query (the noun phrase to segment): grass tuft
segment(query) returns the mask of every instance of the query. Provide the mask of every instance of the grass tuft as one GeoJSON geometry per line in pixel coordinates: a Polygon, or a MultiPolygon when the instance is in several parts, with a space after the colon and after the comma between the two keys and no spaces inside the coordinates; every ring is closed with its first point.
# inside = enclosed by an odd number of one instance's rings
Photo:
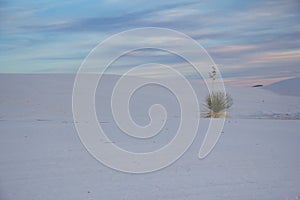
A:
{"type": "Polygon", "coordinates": [[[223,92],[212,92],[211,94],[206,97],[205,102],[206,111],[202,114],[202,117],[207,118],[223,118],[228,117],[230,116],[226,114],[226,112],[233,104],[233,100],[230,95],[223,92]]]}

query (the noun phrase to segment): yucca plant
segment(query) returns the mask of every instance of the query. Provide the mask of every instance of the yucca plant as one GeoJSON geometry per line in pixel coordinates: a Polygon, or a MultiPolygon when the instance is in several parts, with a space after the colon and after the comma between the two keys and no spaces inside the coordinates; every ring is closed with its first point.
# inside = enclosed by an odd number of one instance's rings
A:
{"type": "Polygon", "coordinates": [[[233,100],[229,94],[220,91],[216,92],[214,90],[214,82],[216,78],[217,71],[215,66],[212,66],[212,70],[209,74],[209,78],[210,77],[212,81],[211,90],[212,91],[211,94],[206,97],[205,102],[206,111],[202,114],[202,117],[209,118],[213,118],[228,117],[228,114],[227,116],[226,112],[233,104],[233,100]]]}
{"type": "Polygon", "coordinates": [[[206,97],[205,102],[206,111],[205,112],[202,116],[206,118],[213,118],[228,117],[228,114],[227,116],[226,112],[233,104],[233,100],[230,95],[223,92],[217,91],[219,92],[213,92],[209,95],[206,97]]]}

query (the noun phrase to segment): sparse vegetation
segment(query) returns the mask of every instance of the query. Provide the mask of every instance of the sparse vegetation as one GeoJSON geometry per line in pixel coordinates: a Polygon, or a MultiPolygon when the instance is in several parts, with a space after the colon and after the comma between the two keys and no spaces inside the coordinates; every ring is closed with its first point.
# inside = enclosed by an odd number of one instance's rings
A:
{"type": "Polygon", "coordinates": [[[205,103],[206,108],[206,112],[203,115],[203,117],[208,118],[213,118],[228,117],[227,113],[226,115],[226,110],[228,110],[233,104],[233,100],[230,95],[223,92],[217,91],[219,92],[212,92],[212,94],[207,96],[205,100],[206,104],[205,103]]]}
{"type": "Polygon", "coordinates": [[[226,114],[226,111],[233,105],[233,101],[232,97],[228,94],[221,91],[214,92],[214,82],[216,78],[216,70],[215,66],[212,66],[212,72],[209,73],[209,77],[212,79],[211,92],[212,90],[211,94],[206,97],[205,101],[205,105],[206,109],[204,113],[203,112],[202,117],[209,118],[218,118],[226,117],[230,116],[226,114]]]}

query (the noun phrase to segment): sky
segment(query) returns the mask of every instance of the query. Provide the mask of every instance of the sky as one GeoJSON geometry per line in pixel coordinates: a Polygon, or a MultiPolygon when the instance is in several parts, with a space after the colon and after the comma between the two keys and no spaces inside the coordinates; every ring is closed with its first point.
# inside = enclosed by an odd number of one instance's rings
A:
{"type": "MultiPolygon", "coordinates": [[[[76,73],[84,59],[96,45],[113,35],[133,28],[154,27],[169,28],[186,34],[197,41],[205,48],[219,68],[223,77],[226,81],[238,84],[269,83],[293,77],[300,77],[300,0],[255,0],[251,1],[231,0],[222,1],[218,0],[180,0],[172,1],[150,0],[130,1],[112,0],[94,1],[74,0],[70,1],[66,0],[45,0],[41,1],[29,0],[25,1],[7,0],[0,0],[0,73],[76,73]]],[[[154,62],[179,66],[185,65],[184,60],[156,51],[148,51],[143,53],[139,52],[129,55],[127,59],[119,59],[115,64],[119,68],[125,69],[138,63],[149,62],[154,62]]],[[[153,76],[161,74],[159,70],[153,72],[153,76]]],[[[112,54],[114,49],[109,49],[112,54]]]]}

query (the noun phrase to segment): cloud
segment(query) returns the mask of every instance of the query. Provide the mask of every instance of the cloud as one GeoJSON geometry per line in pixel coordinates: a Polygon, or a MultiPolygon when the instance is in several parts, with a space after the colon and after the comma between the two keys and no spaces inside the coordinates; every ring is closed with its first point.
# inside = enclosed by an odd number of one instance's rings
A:
{"type": "MultiPolygon", "coordinates": [[[[88,16],[79,17],[67,20],[59,19],[43,21],[37,21],[33,23],[29,23],[18,26],[18,28],[24,32],[83,32],[103,32],[120,31],[125,29],[138,27],[141,26],[149,26],[160,23],[154,19],[145,20],[145,19],[153,14],[161,13],[159,15],[168,14],[171,20],[172,16],[175,17],[178,15],[185,16],[182,13],[182,7],[190,6],[196,4],[196,2],[190,2],[186,3],[177,3],[162,5],[158,7],[149,8],[137,11],[130,12],[130,11],[122,14],[109,16],[96,16],[92,17],[88,16]],[[177,9],[177,12],[174,11],[177,9]]],[[[188,9],[185,11],[188,12],[188,9]]],[[[177,17],[180,18],[180,16],[177,17]]]]}
{"type": "MultiPolygon", "coordinates": [[[[299,64],[300,58],[299,54],[300,44],[300,25],[299,1],[295,0],[237,1],[233,0],[220,2],[215,0],[209,1],[177,1],[173,3],[162,1],[141,1],[137,2],[133,1],[128,2],[112,0],[94,3],[89,6],[83,1],[69,2],[57,2],[53,4],[46,1],[42,3],[29,2],[27,7],[23,4],[10,6],[9,3],[0,9],[1,24],[0,28],[1,34],[1,44],[0,48],[5,57],[12,58],[5,61],[7,65],[14,65],[13,57],[31,61],[26,64],[30,65],[33,61],[37,65],[48,65],[57,70],[61,60],[67,69],[77,69],[74,65],[98,43],[115,33],[132,28],[148,26],[156,26],[174,29],[187,34],[202,44],[221,67],[226,77],[242,76],[249,75],[254,76],[263,72],[269,71],[269,77],[273,74],[277,75],[288,67],[288,71],[295,73],[300,76],[299,64]]],[[[183,65],[183,61],[164,54],[160,52],[136,52],[131,54],[129,58],[117,64],[128,68],[134,64],[145,62],[155,61],[173,65],[183,65]]],[[[163,41],[163,37],[152,40],[153,44],[163,41]]],[[[111,48],[106,54],[113,54],[115,49],[111,48]]],[[[171,40],[169,45],[181,45],[171,40]]],[[[120,41],[125,46],[131,41],[120,41]]],[[[142,43],[145,38],[134,41],[142,43]]],[[[284,76],[288,76],[288,72],[284,72],[284,76]]]]}
{"type": "Polygon", "coordinates": [[[229,54],[233,53],[242,52],[255,49],[257,49],[260,47],[253,45],[229,45],[227,46],[216,48],[213,50],[211,50],[211,52],[216,53],[231,53],[229,54]]]}
{"type": "Polygon", "coordinates": [[[264,63],[281,62],[288,62],[299,61],[300,57],[300,49],[296,50],[287,51],[279,52],[267,52],[264,54],[256,55],[258,56],[253,57],[253,63],[264,63]]]}

